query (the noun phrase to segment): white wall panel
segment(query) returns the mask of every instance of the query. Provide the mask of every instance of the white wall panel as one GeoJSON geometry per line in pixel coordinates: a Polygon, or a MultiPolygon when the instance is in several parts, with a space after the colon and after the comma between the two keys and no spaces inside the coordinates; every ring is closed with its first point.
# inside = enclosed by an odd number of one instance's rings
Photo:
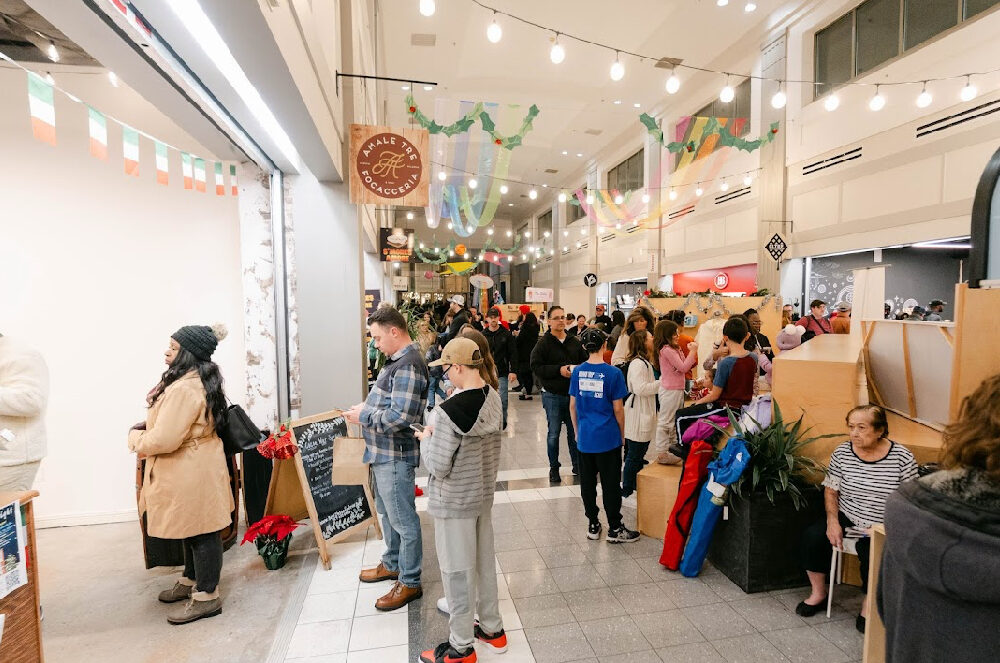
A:
{"type": "Polygon", "coordinates": [[[832,225],[838,222],[840,211],[840,185],[834,185],[792,196],[791,216],[796,232],[832,225]]]}
{"type": "Polygon", "coordinates": [[[914,209],[940,203],[941,191],[942,158],[934,157],[869,174],[865,177],[846,181],[843,186],[842,210],[842,220],[847,221],[862,219],[914,209]]]}

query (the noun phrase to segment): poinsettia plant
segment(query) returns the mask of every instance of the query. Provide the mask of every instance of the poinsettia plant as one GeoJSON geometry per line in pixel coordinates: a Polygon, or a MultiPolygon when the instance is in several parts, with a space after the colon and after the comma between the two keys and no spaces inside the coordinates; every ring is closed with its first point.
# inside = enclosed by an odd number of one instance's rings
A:
{"type": "Polygon", "coordinates": [[[283,551],[284,547],[281,543],[299,526],[292,518],[285,514],[266,515],[248,528],[240,545],[253,541],[256,545],[259,553],[263,556],[275,554],[283,551]]]}
{"type": "Polygon", "coordinates": [[[292,438],[292,431],[286,424],[282,424],[277,432],[272,434],[257,446],[258,451],[264,458],[282,460],[290,458],[300,451],[292,438]]]}
{"type": "Polygon", "coordinates": [[[651,298],[663,298],[676,297],[675,293],[668,291],[664,291],[656,289],[648,289],[644,291],[644,296],[651,298]]]}

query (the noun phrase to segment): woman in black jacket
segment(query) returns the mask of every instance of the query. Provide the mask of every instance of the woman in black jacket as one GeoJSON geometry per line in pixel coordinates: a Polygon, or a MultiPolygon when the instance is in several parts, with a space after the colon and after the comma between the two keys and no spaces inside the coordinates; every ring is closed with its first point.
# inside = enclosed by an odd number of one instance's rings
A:
{"type": "Polygon", "coordinates": [[[886,540],[876,600],[886,628],[886,661],[913,663],[940,661],[955,663],[995,661],[1000,651],[1000,374],[985,380],[974,393],[964,399],[958,421],[946,428],[942,470],[904,484],[887,499],[885,515],[886,540]]]}
{"type": "Polygon", "coordinates": [[[519,396],[519,400],[532,400],[531,394],[534,386],[534,377],[530,367],[530,358],[533,350],[538,341],[540,333],[540,327],[536,315],[529,311],[523,318],[519,326],[516,338],[517,356],[517,362],[516,373],[519,386],[523,388],[523,393],[519,396]]]}

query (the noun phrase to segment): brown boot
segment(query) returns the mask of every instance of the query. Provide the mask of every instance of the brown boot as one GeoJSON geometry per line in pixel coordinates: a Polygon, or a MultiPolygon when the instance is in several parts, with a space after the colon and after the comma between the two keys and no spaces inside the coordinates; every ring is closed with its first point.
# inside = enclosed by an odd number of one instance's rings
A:
{"type": "Polygon", "coordinates": [[[387,570],[381,562],[374,569],[363,569],[360,574],[359,578],[361,582],[370,583],[380,582],[386,580],[396,580],[398,577],[398,572],[391,572],[387,570]]]}
{"type": "Polygon", "coordinates": [[[411,588],[404,585],[397,580],[391,590],[376,601],[375,606],[379,611],[390,611],[395,610],[404,606],[410,602],[423,597],[422,587],[411,588]]]}

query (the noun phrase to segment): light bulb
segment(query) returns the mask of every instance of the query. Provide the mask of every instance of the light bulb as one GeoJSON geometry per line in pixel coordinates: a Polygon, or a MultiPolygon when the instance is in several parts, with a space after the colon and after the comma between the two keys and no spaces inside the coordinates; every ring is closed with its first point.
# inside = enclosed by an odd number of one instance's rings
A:
{"type": "Polygon", "coordinates": [[[602,226],[598,226],[597,230],[598,234],[602,234],[604,233],[606,229],[602,226]]]}
{"type": "Polygon", "coordinates": [[[569,231],[568,230],[564,230],[563,232],[563,236],[566,237],[570,236],[569,235],[569,231]]]}
{"type": "Polygon", "coordinates": [[[839,96],[834,93],[830,93],[824,101],[824,106],[826,110],[831,112],[836,110],[839,106],[840,102],[839,96]]]}
{"type": "MultiPolygon", "coordinates": [[[[531,232],[529,231],[525,231],[524,235],[526,238],[530,238],[531,236],[531,232]]],[[[529,249],[530,251],[530,248],[529,249]]]]}
{"type": "Polygon", "coordinates": [[[55,84],[55,80],[53,76],[52,76],[50,72],[46,72],[44,78],[44,79],[49,85],[53,85],[55,84]]]}
{"type": "Polygon", "coordinates": [[[509,189],[507,185],[504,184],[500,186],[499,190],[501,194],[505,194],[508,193],[509,189]]]}
{"type": "Polygon", "coordinates": [[[748,174],[744,177],[743,182],[744,186],[750,187],[752,183],[752,179],[751,175],[748,174]]]}
{"type": "Polygon", "coordinates": [[[529,199],[533,200],[537,199],[538,195],[538,194],[537,190],[533,189],[532,188],[529,192],[529,199]]]}
{"type": "Polygon", "coordinates": [[[717,6],[722,7],[727,6],[729,1],[730,0],[716,0],[716,2],[717,6]]]}
{"type": "Polygon", "coordinates": [[[455,253],[454,250],[449,250],[449,257],[454,257],[455,253]]]}
{"type": "Polygon", "coordinates": [[[550,50],[550,59],[553,64],[559,64],[563,62],[565,58],[565,51],[559,42],[557,33],[555,40],[550,50]]]}
{"type": "Polygon", "coordinates": [[[119,84],[118,78],[113,71],[108,71],[108,78],[110,82],[113,86],[117,88],[119,84]]]}
{"type": "Polygon", "coordinates": [[[420,0],[419,5],[419,10],[420,14],[426,17],[432,16],[435,12],[436,9],[435,0],[420,0]]]}
{"type": "Polygon", "coordinates": [[[750,13],[756,10],[758,8],[757,7],[756,3],[752,2],[747,2],[744,8],[745,13],[750,13]]]}
{"type": "Polygon", "coordinates": [[[428,227],[433,227],[434,223],[434,221],[431,217],[427,217],[426,220],[428,227]]]}
{"type": "Polygon", "coordinates": [[[413,220],[414,218],[414,213],[412,212],[407,212],[406,215],[407,220],[413,220]]]}
{"type": "Polygon", "coordinates": [[[619,81],[625,76],[625,70],[624,66],[620,61],[618,52],[616,52],[616,59],[610,69],[610,76],[613,81],[619,81]]]}
{"type": "Polygon", "coordinates": [[[977,88],[971,83],[971,77],[967,77],[966,85],[960,90],[960,100],[967,102],[973,100],[977,96],[978,92],[977,88]]]}
{"type": "Polygon", "coordinates": [[[614,201],[616,205],[620,205],[624,202],[624,198],[621,194],[617,194],[614,198],[614,201]]]}
{"type": "Polygon", "coordinates": [[[494,234],[494,230],[491,228],[490,227],[487,231],[487,233],[490,237],[491,236],[494,234]]]}
{"type": "Polygon", "coordinates": [[[449,230],[453,230],[453,223],[451,222],[450,221],[447,225],[447,229],[449,230]]]}
{"type": "Polygon", "coordinates": [[[46,50],[47,57],[54,62],[59,62],[60,56],[58,50],[53,42],[49,42],[49,44],[46,50]]]}
{"type": "Polygon", "coordinates": [[[880,111],[886,106],[886,98],[880,94],[878,86],[876,86],[876,90],[874,96],[869,101],[868,105],[870,110],[876,112],[880,111]]]}
{"type": "Polygon", "coordinates": [[[641,199],[644,204],[649,203],[650,199],[650,195],[648,193],[644,193],[641,199]]]}
{"type": "Polygon", "coordinates": [[[672,70],[670,75],[666,82],[665,88],[667,93],[674,94],[678,92],[681,85],[681,81],[674,71],[672,70]]]}
{"type": "Polygon", "coordinates": [[[701,186],[698,186],[695,191],[695,195],[699,197],[703,195],[703,190],[701,186]]]}
{"type": "Polygon", "coordinates": [[[562,250],[565,252],[568,252],[569,248],[568,246],[563,246],[562,250]]]}
{"type": "Polygon", "coordinates": [[[567,201],[567,197],[566,194],[562,192],[558,194],[558,202],[563,203],[567,201]]]}
{"type": "Polygon", "coordinates": [[[470,178],[468,181],[468,187],[471,189],[476,189],[478,185],[478,181],[474,178],[470,178]]]}
{"type": "Polygon", "coordinates": [[[423,87],[424,91],[432,91],[434,88],[434,86],[432,85],[424,85],[423,87]]]}
{"type": "Polygon", "coordinates": [[[580,234],[584,236],[588,235],[588,231],[587,227],[582,227],[580,230],[580,234]]]}
{"type": "Polygon", "coordinates": [[[441,181],[445,181],[447,178],[447,174],[443,171],[439,171],[437,176],[440,182],[441,181]]]}
{"type": "Polygon", "coordinates": [[[578,249],[582,247],[582,243],[580,242],[576,242],[576,248],[578,249]]]}
{"type": "Polygon", "coordinates": [[[594,204],[594,195],[590,193],[589,192],[586,196],[586,202],[589,206],[594,204]]]}
{"type": "Polygon", "coordinates": [[[916,105],[920,108],[925,108],[929,106],[932,102],[933,98],[931,94],[926,88],[926,83],[925,83],[921,93],[917,98],[916,105]]]}
{"type": "Polygon", "coordinates": [[[527,258],[526,254],[521,254],[521,259],[522,261],[527,259],[527,258]]]}
{"type": "Polygon", "coordinates": [[[512,255],[508,255],[507,258],[508,262],[512,262],[513,261],[513,257],[512,255]]]}
{"type": "Polygon", "coordinates": [[[774,109],[781,109],[785,107],[787,102],[787,96],[779,84],[779,90],[772,96],[771,100],[771,104],[774,109]]]}
{"type": "Polygon", "coordinates": [[[555,252],[554,249],[550,249],[550,255],[554,255],[555,252]]]}
{"type": "Polygon", "coordinates": [[[615,227],[619,230],[622,228],[622,224],[620,223],[616,223],[615,227]]]}
{"type": "Polygon", "coordinates": [[[513,231],[510,230],[506,231],[506,237],[510,238],[511,236],[512,238],[512,232],[513,231]]]}
{"type": "Polygon", "coordinates": [[[721,91],[719,97],[720,101],[724,103],[728,103],[732,102],[735,97],[735,92],[733,88],[728,83],[721,91]]]}
{"type": "Polygon", "coordinates": [[[400,263],[398,262],[394,262],[393,265],[396,269],[399,269],[400,267],[400,263]]]}
{"type": "Polygon", "coordinates": [[[729,187],[729,186],[728,182],[724,181],[723,181],[720,186],[720,190],[724,191],[728,191],[729,187]]]}
{"type": "Polygon", "coordinates": [[[496,21],[495,15],[494,18],[490,25],[488,26],[487,33],[488,40],[492,43],[497,43],[501,41],[503,32],[502,29],[496,21]]]}
{"type": "Polygon", "coordinates": [[[550,233],[549,231],[545,231],[543,234],[544,238],[546,238],[546,239],[550,237],[550,233]]]}
{"type": "Polygon", "coordinates": [[[419,245],[420,250],[425,248],[425,245],[422,241],[419,245]]]}

